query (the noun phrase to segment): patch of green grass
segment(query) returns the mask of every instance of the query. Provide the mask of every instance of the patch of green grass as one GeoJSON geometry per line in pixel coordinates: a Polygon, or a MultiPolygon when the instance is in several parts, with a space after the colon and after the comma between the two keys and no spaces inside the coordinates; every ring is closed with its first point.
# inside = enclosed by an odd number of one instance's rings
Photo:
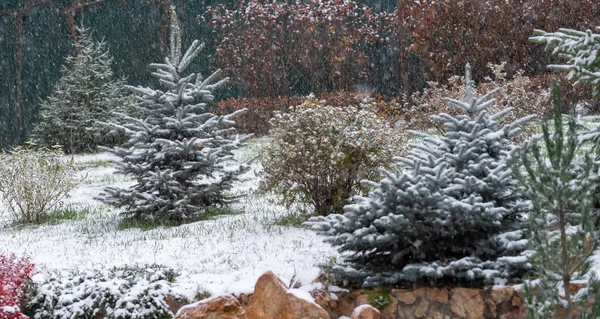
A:
{"type": "Polygon", "coordinates": [[[384,309],[391,304],[391,300],[390,289],[385,287],[379,287],[372,290],[366,290],[368,297],[368,301],[370,305],[380,310],[384,309]]]}
{"type": "Polygon", "coordinates": [[[197,219],[198,220],[214,220],[221,216],[227,216],[243,214],[243,211],[236,211],[229,208],[212,208],[208,210],[205,213],[197,219]]]}
{"type": "Polygon", "coordinates": [[[84,207],[70,205],[65,207],[57,209],[43,216],[38,222],[34,223],[26,223],[17,221],[12,225],[21,228],[29,226],[46,225],[55,225],[60,223],[64,221],[75,221],[85,219],[90,215],[97,214],[101,212],[100,208],[91,206],[82,206],[84,207]]]}
{"type": "Polygon", "coordinates": [[[121,181],[114,175],[105,175],[100,179],[100,183],[105,184],[110,184],[115,183],[119,181],[121,181]]]}
{"type": "Polygon", "coordinates": [[[96,160],[92,161],[84,163],[86,166],[93,167],[109,167],[113,166],[113,163],[109,161],[105,160],[96,160]]]}
{"type": "Polygon", "coordinates": [[[204,291],[198,291],[195,296],[194,299],[195,301],[199,301],[207,299],[212,296],[211,295],[210,292],[206,291],[202,290],[204,291]]]}
{"type": "Polygon", "coordinates": [[[273,224],[275,225],[293,227],[299,227],[297,228],[304,227],[306,227],[302,224],[307,221],[313,215],[303,212],[299,213],[291,213],[278,217],[273,220],[273,224]]]}
{"type": "Polygon", "coordinates": [[[168,228],[205,220],[214,220],[221,216],[242,214],[244,212],[236,211],[226,208],[211,208],[201,215],[181,221],[156,220],[148,219],[125,218],[120,221],[118,226],[118,230],[123,230],[135,228],[145,231],[161,227],[168,228]]]}
{"type": "Polygon", "coordinates": [[[128,218],[124,218],[119,222],[118,226],[118,230],[125,230],[134,228],[139,229],[143,231],[154,229],[160,227],[167,227],[176,226],[173,224],[167,225],[165,222],[161,221],[146,219],[128,218]]]}

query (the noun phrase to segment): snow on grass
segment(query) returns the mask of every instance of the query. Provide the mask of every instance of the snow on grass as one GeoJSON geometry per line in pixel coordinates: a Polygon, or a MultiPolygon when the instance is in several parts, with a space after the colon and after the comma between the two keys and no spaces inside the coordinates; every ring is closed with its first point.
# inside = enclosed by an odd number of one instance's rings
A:
{"type": "MultiPolygon", "coordinates": [[[[0,214],[0,254],[13,253],[30,256],[41,273],[33,279],[39,281],[43,280],[53,271],[96,269],[106,269],[112,267],[157,264],[173,268],[181,273],[171,289],[192,299],[199,292],[208,292],[213,295],[251,292],[258,277],[269,269],[287,282],[295,275],[307,283],[319,274],[318,264],[324,263],[338,253],[311,230],[273,225],[273,220],[294,211],[293,206],[290,210],[276,204],[273,195],[255,193],[259,181],[256,174],[261,168],[257,162],[252,164],[253,168],[247,175],[248,179],[232,190],[232,194],[249,193],[231,208],[243,212],[238,214],[225,215],[176,227],[160,227],[144,231],[136,228],[119,230],[119,211],[106,206],[94,199],[107,185],[125,187],[132,184],[131,180],[115,174],[114,163],[118,158],[106,153],[73,157],[75,162],[82,167],[79,175],[86,178],[72,193],[66,204],[71,207],[85,209],[89,214],[83,215],[77,220],[66,220],[54,225],[11,225],[7,215],[0,214]]],[[[246,161],[260,154],[260,147],[266,140],[255,140],[237,154],[239,160],[246,161]]]]}

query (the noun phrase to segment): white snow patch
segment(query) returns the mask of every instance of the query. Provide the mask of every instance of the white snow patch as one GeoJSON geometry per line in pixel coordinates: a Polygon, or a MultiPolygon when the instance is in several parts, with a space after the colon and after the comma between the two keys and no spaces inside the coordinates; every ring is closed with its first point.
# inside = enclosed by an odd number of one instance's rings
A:
{"type": "Polygon", "coordinates": [[[315,304],[316,304],[313,298],[309,292],[304,290],[298,289],[289,289],[288,292],[299,298],[312,303],[315,304]]]}
{"type": "MultiPolygon", "coordinates": [[[[119,159],[106,153],[92,155],[74,156],[74,161],[84,168],[79,174],[87,177],[72,193],[66,204],[74,207],[93,208],[93,212],[77,220],[64,221],[54,225],[12,227],[7,215],[0,213],[0,254],[14,253],[19,256],[28,255],[41,273],[33,277],[35,282],[40,282],[47,278],[51,272],[96,269],[107,269],[113,267],[158,264],[173,268],[181,274],[172,285],[172,290],[191,299],[199,292],[207,292],[213,295],[251,293],[259,276],[270,270],[287,283],[294,275],[300,283],[311,283],[320,273],[318,265],[325,263],[332,256],[340,258],[338,252],[313,231],[308,229],[273,225],[272,220],[297,209],[288,209],[275,203],[275,196],[268,194],[255,194],[259,179],[255,174],[261,171],[260,163],[252,163],[252,169],[246,175],[248,180],[237,185],[231,192],[235,194],[250,193],[231,208],[243,211],[242,214],[228,215],[175,227],[161,227],[145,231],[138,229],[119,230],[119,211],[95,200],[106,186],[126,187],[134,183],[128,178],[116,174],[112,164],[119,159]]],[[[239,151],[236,157],[246,159],[254,157],[261,150],[253,146],[239,151]]]]}
{"type": "Polygon", "coordinates": [[[352,314],[352,317],[357,317],[363,309],[368,308],[374,308],[377,313],[381,313],[377,309],[368,304],[364,304],[355,308],[352,314]]]}

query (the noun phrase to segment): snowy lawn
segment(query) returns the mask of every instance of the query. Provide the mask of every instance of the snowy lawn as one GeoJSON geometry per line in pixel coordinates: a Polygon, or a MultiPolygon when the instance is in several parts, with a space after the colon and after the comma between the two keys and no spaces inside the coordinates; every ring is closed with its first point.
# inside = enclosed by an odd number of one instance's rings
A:
{"type": "MultiPolygon", "coordinates": [[[[76,212],[70,219],[41,225],[13,225],[6,214],[0,212],[0,254],[29,255],[41,272],[33,278],[40,283],[52,272],[71,270],[105,269],[117,266],[139,266],[158,264],[173,268],[181,274],[172,286],[173,290],[192,299],[197,293],[208,292],[213,295],[228,293],[247,293],[253,291],[254,283],[261,274],[269,269],[288,282],[293,276],[302,282],[309,282],[320,273],[317,265],[338,257],[338,253],[311,230],[276,225],[274,221],[288,214],[298,213],[294,208],[290,210],[276,204],[273,195],[257,193],[258,181],[256,174],[260,169],[260,163],[252,163],[253,169],[247,174],[248,180],[238,185],[231,193],[237,194],[244,193],[249,194],[231,208],[238,213],[215,216],[210,219],[175,227],[159,227],[144,231],[138,228],[121,229],[119,211],[106,206],[95,199],[105,186],[122,186],[131,185],[131,181],[121,175],[114,174],[113,163],[119,159],[107,153],[92,155],[75,156],[75,162],[81,166],[80,176],[86,176],[82,183],[73,191],[65,204],[76,212]]],[[[250,141],[249,146],[238,152],[238,160],[246,161],[260,153],[260,145],[267,142],[263,139],[250,141]]]]}

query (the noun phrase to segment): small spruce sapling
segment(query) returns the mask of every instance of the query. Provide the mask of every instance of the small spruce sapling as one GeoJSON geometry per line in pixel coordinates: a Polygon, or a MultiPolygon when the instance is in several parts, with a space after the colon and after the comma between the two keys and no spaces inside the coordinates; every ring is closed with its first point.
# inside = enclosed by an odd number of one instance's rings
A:
{"type": "Polygon", "coordinates": [[[217,116],[207,111],[207,103],[214,101],[213,92],[224,85],[228,79],[217,80],[221,73],[217,71],[205,79],[199,74],[184,75],[185,70],[204,46],[196,40],[181,57],[181,40],[177,15],[172,6],[171,18],[170,56],[161,64],[151,64],[157,71],[152,74],[166,87],[165,91],[141,87],[126,86],[139,96],[140,106],[147,118],[139,119],[121,113],[127,124],[110,123],[114,130],[125,133],[130,139],[121,146],[105,149],[122,158],[117,172],[132,176],[137,183],[129,188],[107,187],[100,199],[105,203],[122,208],[126,217],[159,221],[180,222],[201,216],[210,206],[227,204],[236,198],[225,194],[241,174],[248,170],[248,165],[236,165],[232,163],[234,150],[243,145],[248,136],[240,136],[235,133],[233,118],[242,113],[245,109],[223,116],[217,116]]]}
{"type": "Polygon", "coordinates": [[[108,134],[109,130],[98,121],[112,121],[115,117],[112,112],[129,112],[133,107],[133,101],[130,95],[126,94],[123,88],[124,82],[115,78],[111,66],[114,59],[110,56],[106,41],[97,42],[93,40],[88,29],[78,28],[80,39],[74,45],[74,49],[77,54],[67,58],[59,80],[50,96],[40,104],[40,121],[34,129],[33,138],[37,144],[47,147],[58,145],[68,154],[87,152],[95,152],[98,145],[114,144],[123,140],[121,135],[115,136],[108,134]]]}
{"type": "Polygon", "coordinates": [[[553,108],[554,112],[553,123],[554,130],[552,134],[547,120],[542,123],[543,139],[543,148],[538,144],[539,140],[527,143],[517,151],[513,167],[516,176],[525,188],[525,193],[534,206],[528,217],[530,233],[529,246],[533,253],[531,261],[540,283],[533,288],[530,281],[525,283],[527,314],[528,318],[573,318],[577,307],[586,302],[589,294],[594,288],[594,283],[580,293],[572,295],[572,281],[585,279],[589,272],[591,263],[590,258],[598,246],[597,216],[594,212],[593,205],[595,189],[598,184],[597,167],[588,151],[583,149],[576,130],[577,124],[573,117],[568,118],[566,132],[564,127],[559,86],[555,79],[552,86],[553,108]],[[564,316],[556,313],[560,305],[564,305],[564,316]]]}

